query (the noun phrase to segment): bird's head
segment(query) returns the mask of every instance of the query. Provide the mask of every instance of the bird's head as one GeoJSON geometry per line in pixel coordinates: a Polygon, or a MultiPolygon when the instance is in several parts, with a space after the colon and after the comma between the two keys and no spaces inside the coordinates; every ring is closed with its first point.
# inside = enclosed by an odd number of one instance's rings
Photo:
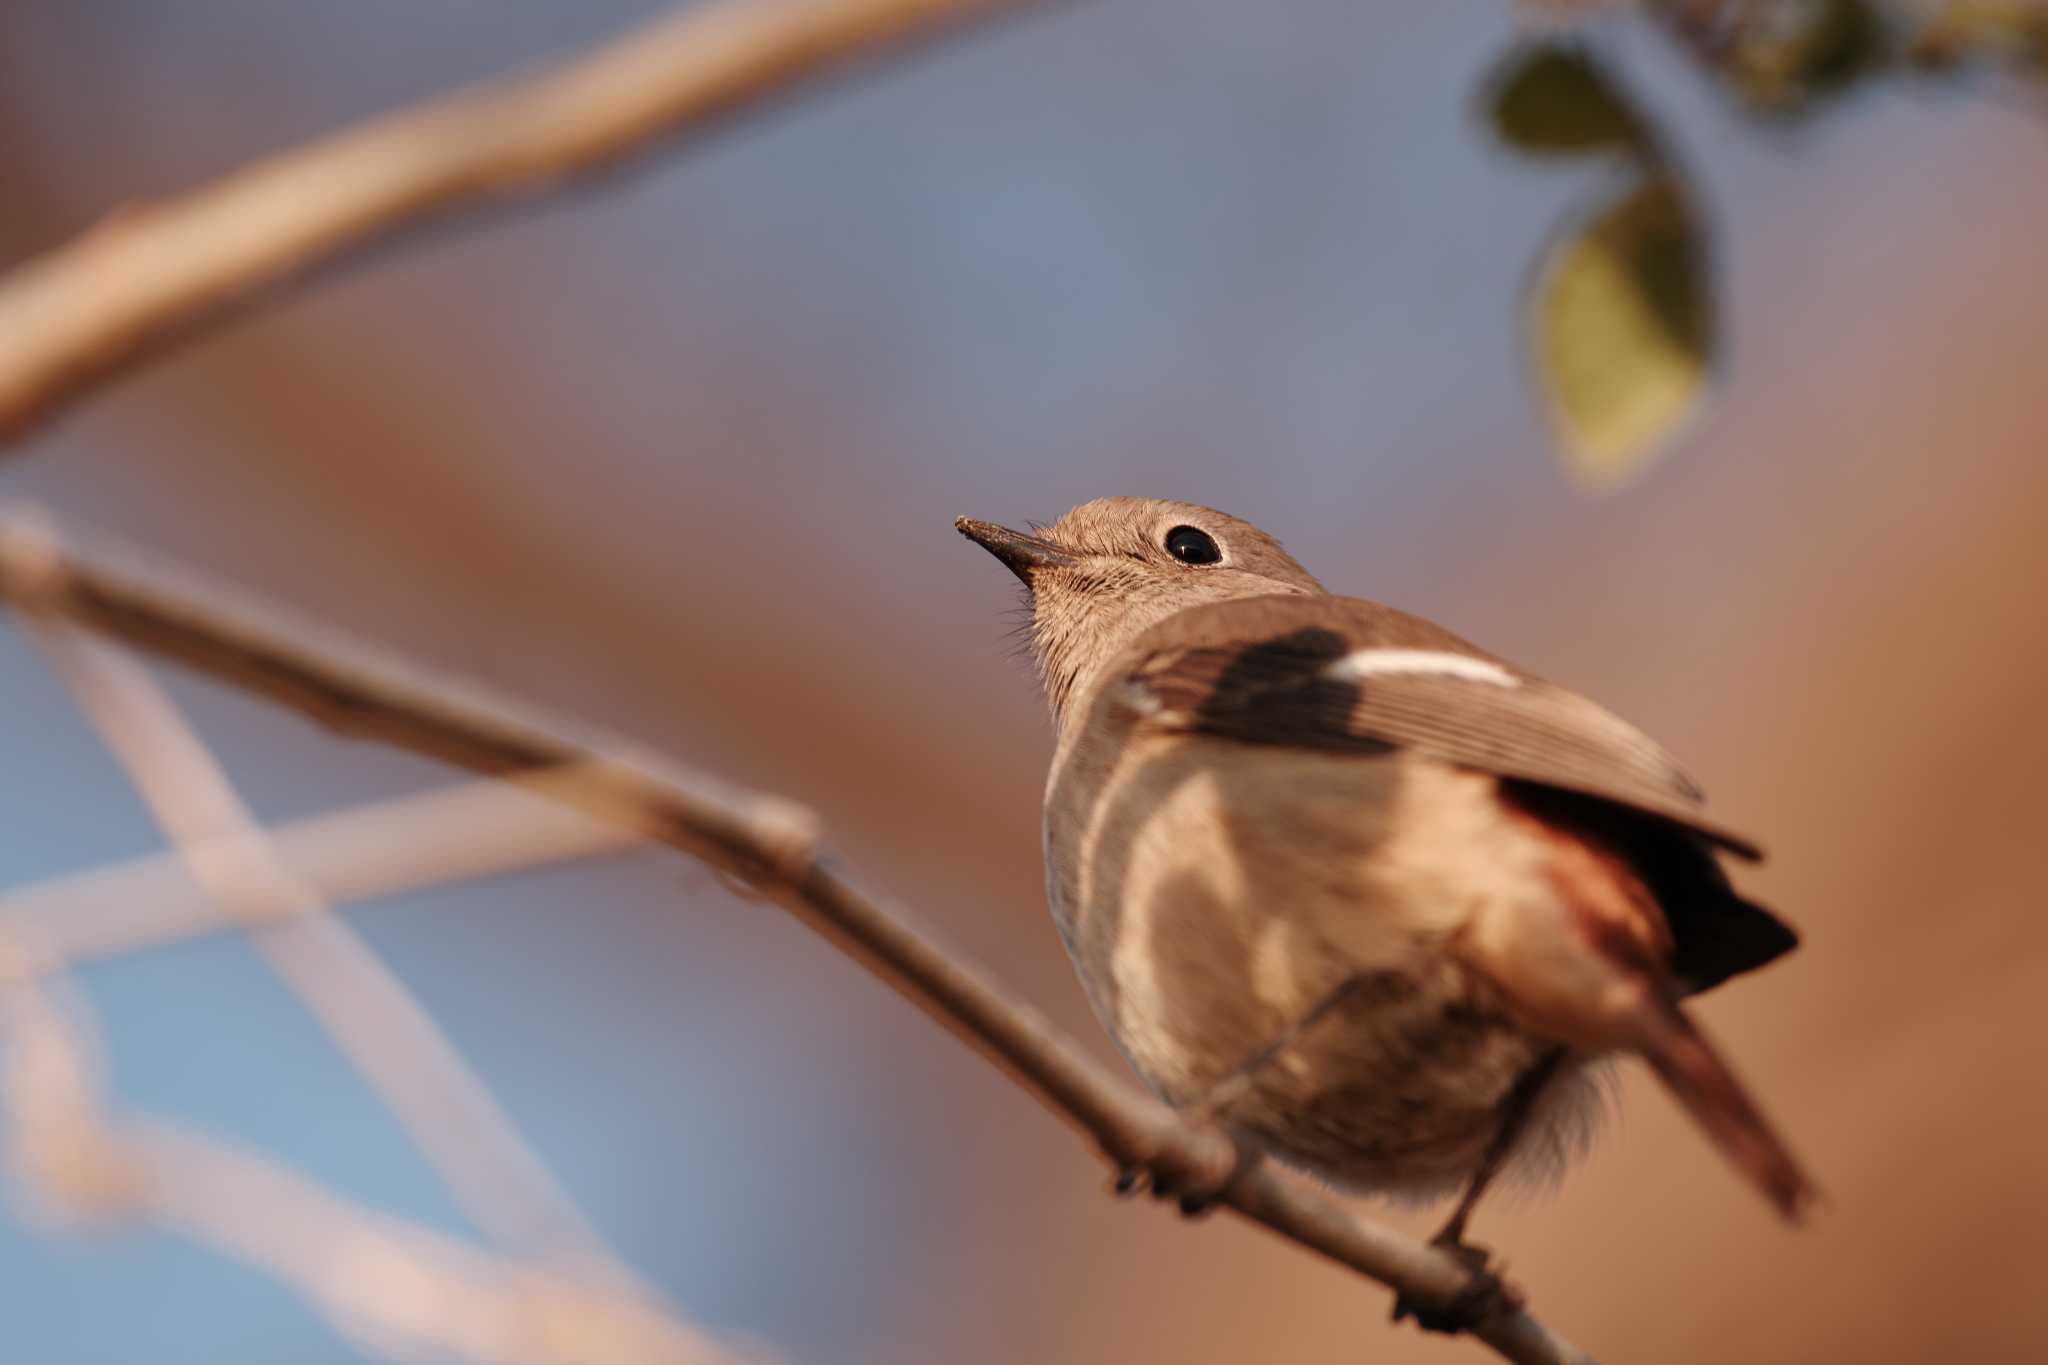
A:
{"type": "Polygon", "coordinates": [[[956,519],[956,529],[986,549],[1014,573],[1029,593],[1032,644],[1052,707],[1060,713],[1093,674],[1153,624],[1192,606],[1244,597],[1291,593],[1321,593],[1323,587],[1268,534],[1240,519],[1204,506],[1167,500],[1111,496],[1079,505],[1050,525],[1026,533],[966,517],[956,519]]]}

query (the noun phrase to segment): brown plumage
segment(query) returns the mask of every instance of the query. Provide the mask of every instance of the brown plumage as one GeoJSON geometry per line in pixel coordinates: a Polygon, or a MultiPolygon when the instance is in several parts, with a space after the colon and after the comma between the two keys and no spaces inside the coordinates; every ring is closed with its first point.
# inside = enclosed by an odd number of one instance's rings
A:
{"type": "Polygon", "coordinates": [[[1448,1237],[1503,1161],[1556,1161],[1584,1121],[1590,1067],[1618,1051],[1639,1053],[1727,1156],[1789,1217],[1797,1217],[1813,1189],[1760,1111],[1680,1007],[1682,997],[1777,958],[1797,941],[1788,927],[1731,890],[1715,851],[1758,857],[1755,845],[1708,819],[1700,789],[1660,747],[1611,713],[1428,622],[1371,602],[1332,596],[1272,539],[1239,519],[1191,504],[1120,498],[1087,503],[1034,537],[963,519],[959,528],[1005,561],[1031,590],[1034,642],[1060,733],[1046,804],[1047,885],[1056,921],[1098,1013],[1145,1079],[1174,1104],[1202,1104],[1272,1151],[1342,1183],[1414,1195],[1470,1183],[1448,1237]]]}

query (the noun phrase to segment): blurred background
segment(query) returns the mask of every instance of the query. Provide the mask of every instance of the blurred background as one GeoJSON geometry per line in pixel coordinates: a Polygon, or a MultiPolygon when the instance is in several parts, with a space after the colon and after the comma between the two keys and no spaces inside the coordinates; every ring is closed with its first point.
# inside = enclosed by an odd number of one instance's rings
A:
{"type": "MultiPolygon", "coordinates": [[[[2041,1003],[2048,988],[2048,726],[2048,390],[2043,387],[2048,104],[1878,89],[1824,118],[1760,132],[1666,45],[1624,28],[1608,38],[1703,188],[1717,237],[1726,352],[1715,400],[1652,469],[1603,498],[1563,476],[1517,354],[1517,301],[1532,258],[1585,181],[1508,155],[1473,115],[1472,94],[1517,29],[1507,4],[1108,0],[1038,12],[739,128],[589,196],[409,240],[119,382],[6,458],[0,490],[234,578],[359,633],[817,807],[849,861],[1111,1061],[1049,925],[1041,893],[1036,807],[1050,740],[1033,679],[1010,645],[1014,586],[948,525],[960,512],[1016,524],[1109,492],[1190,498],[1267,526],[1332,587],[1415,609],[1605,701],[1667,742],[1774,856],[1741,882],[1805,930],[1804,951],[1700,1004],[1832,1197],[1816,1227],[1786,1232],[1636,1071],[1606,1141],[1555,1197],[1485,1207],[1476,1227],[1559,1328],[1607,1360],[2037,1360],[2048,1347],[2048,1106],[2041,1003]]],[[[607,1237],[694,1320],[809,1362],[1478,1361],[1484,1348],[1388,1329],[1386,1294],[1228,1216],[1199,1223],[1112,1200],[1094,1152],[961,1046],[779,911],[735,900],[683,859],[652,852],[350,909],[607,1237]]],[[[166,194],[355,119],[606,36],[653,5],[370,0],[25,0],[0,9],[0,264],[50,249],[125,201],[166,194]]],[[[470,1231],[395,1124],[243,943],[221,938],[87,970],[119,1101],[260,1147],[363,1204],[470,1231]]],[[[275,1281],[164,1235],[54,1233],[16,1207],[0,1224],[8,1357],[53,1362],[355,1361],[363,1357],[275,1281]]],[[[160,847],[139,801],[17,635],[0,633],[0,884],[18,884],[160,847]]],[[[163,674],[267,820],[436,787],[454,778],[171,672],[163,674]]],[[[1425,1233],[1436,1212],[1375,1211],[1425,1233]]]]}

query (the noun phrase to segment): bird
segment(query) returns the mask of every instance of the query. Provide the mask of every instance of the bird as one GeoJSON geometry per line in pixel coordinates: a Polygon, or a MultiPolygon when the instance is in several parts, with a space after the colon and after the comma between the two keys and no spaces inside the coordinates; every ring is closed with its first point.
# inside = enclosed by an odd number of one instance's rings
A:
{"type": "MultiPolygon", "coordinates": [[[[1426,620],[1369,600],[1333,595],[1263,530],[1214,508],[1170,500],[1107,496],[1026,532],[962,516],[954,525],[1016,575],[1028,597],[1028,637],[1057,731],[1042,813],[1047,895],[1053,919],[1094,1012],[1143,1081],[1168,1104],[1340,1189],[1417,1201],[1460,1195],[1436,1241],[1484,1277],[1490,1256],[1464,1239],[1475,1206],[1503,1175],[1555,1172],[1587,1143],[1611,1060],[1636,1054],[1729,1161],[1790,1222],[1816,1201],[1817,1187],[1683,1002],[1781,957],[1799,942],[1790,925],[1734,890],[1722,858],[1760,859],[1758,846],[1709,817],[1700,787],[1659,745],[1609,711],[1426,620]]],[[[1434,1330],[1457,1331],[1486,1307],[1478,1300],[1432,1315],[1404,1301],[1395,1308],[1434,1330]]]]}

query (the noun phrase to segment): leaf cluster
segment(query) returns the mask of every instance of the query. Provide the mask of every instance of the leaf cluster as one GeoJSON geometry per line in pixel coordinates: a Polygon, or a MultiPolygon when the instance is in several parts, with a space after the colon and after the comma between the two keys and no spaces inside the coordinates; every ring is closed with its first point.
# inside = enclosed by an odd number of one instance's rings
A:
{"type": "MultiPolygon", "coordinates": [[[[1523,303],[1528,364],[1567,469],[1582,486],[1605,490],[1623,482],[1669,445],[1698,410],[1721,358],[1711,235],[1702,197],[1650,112],[1635,98],[1587,32],[1519,43],[1498,62],[1480,91],[1482,114],[1503,145],[1526,157],[1604,171],[1542,252],[1523,303]]],[[[1845,95],[1881,81],[1984,78],[2035,81],[2048,93],[2048,3],[2043,0],[1959,0],[1937,7],[1854,0],[1654,0],[1628,8],[1630,21],[1652,23],[1751,122],[1782,125],[1841,106],[1845,95]]]]}

